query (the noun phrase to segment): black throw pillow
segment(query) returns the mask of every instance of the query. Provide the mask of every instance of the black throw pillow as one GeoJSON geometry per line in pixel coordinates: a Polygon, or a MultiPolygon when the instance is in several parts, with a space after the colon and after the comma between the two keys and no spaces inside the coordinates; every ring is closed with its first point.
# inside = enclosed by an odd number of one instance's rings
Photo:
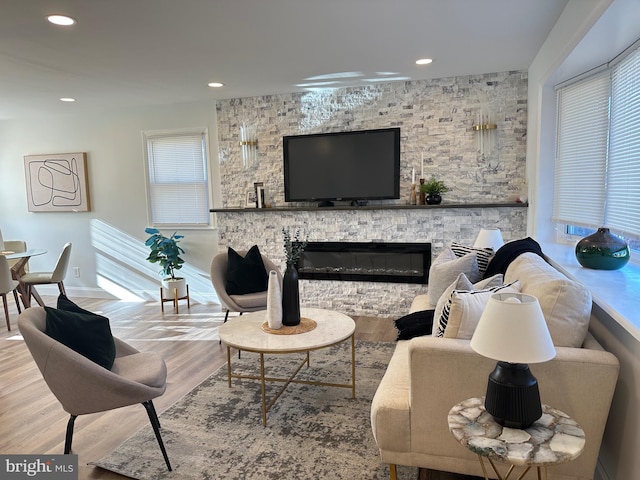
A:
{"type": "Polygon", "coordinates": [[[395,328],[398,330],[397,340],[406,340],[412,338],[431,334],[433,325],[434,310],[424,310],[411,313],[394,321],[395,328]]]}
{"type": "Polygon", "coordinates": [[[80,307],[70,300],[63,294],[59,294],[57,301],[57,309],[61,310],[79,313],[90,315],[98,315],[93,313],[80,307]]]}
{"type": "Polygon", "coordinates": [[[226,279],[226,292],[230,295],[242,295],[246,294],[266,291],[268,287],[268,276],[258,246],[254,245],[249,250],[244,258],[230,247],[228,250],[228,263],[226,279]]]}
{"type": "Polygon", "coordinates": [[[498,249],[488,265],[483,278],[488,278],[497,274],[505,274],[506,271],[511,262],[524,252],[534,252],[543,258],[543,253],[540,246],[536,241],[529,237],[526,238],[509,242],[498,249]]]}
{"type": "Polygon", "coordinates": [[[100,315],[94,314],[78,307],[66,298],[60,303],[70,310],[56,309],[45,306],[46,316],[46,334],[94,362],[109,370],[113,367],[116,352],[115,343],[110,328],[109,319],[100,315]]]}

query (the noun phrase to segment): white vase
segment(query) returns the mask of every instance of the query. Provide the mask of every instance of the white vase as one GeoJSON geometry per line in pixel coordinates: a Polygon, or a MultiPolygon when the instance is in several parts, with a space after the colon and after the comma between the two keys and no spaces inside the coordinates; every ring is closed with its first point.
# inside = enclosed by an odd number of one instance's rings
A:
{"type": "Polygon", "coordinates": [[[267,321],[269,328],[276,330],[282,328],[282,299],[280,283],[278,278],[277,271],[271,270],[268,277],[267,306],[267,321]]]}
{"type": "Polygon", "coordinates": [[[185,278],[177,277],[173,279],[169,277],[162,280],[163,297],[167,299],[172,299],[176,297],[175,292],[177,289],[177,298],[181,298],[186,297],[187,293],[186,286],[186,282],[185,278]]]}

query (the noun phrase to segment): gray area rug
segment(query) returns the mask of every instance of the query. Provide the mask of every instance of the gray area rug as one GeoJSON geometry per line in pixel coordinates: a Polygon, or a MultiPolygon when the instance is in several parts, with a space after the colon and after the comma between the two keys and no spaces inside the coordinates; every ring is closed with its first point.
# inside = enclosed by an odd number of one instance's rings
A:
{"type": "MultiPolygon", "coordinates": [[[[233,379],[232,388],[228,387],[226,365],[160,415],[163,437],[174,471],[168,472],[150,426],[143,428],[104,458],[91,464],[111,471],[141,480],[176,479],[310,479],[381,480],[389,478],[388,466],[381,463],[370,426],[370,409],[371,401],[395,347],[394,343],[356,342],[356,399],[352,399],[350,389],[297,384],[290,384],[267,415],[267,427],[262,427],[260,381],[233,379]]],[[[337,346],[311,352],[311,368],[303,367],[297,378],[347,384],[350,380],[350,341],[337,346]]],[[[266,375],[286,377],[302,359],[302,354],[265,356],[266,375]]],[[[232,362],[234,373],[258,375],[259,371],[259,355],[243,351],[241,360],[234,356],[232,362]]],[[[398,476],[400,480],[418,479],[418,468],[398,467],[398,476]]],[[[267,398],[272,397],[281,384],[268,384],[267,398]]]]}

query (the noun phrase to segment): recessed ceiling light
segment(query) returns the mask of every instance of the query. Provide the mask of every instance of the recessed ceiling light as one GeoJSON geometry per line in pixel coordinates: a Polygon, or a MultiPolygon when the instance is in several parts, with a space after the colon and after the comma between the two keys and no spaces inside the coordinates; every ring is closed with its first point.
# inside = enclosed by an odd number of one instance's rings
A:
{"type": "Polygon", "coordinates": [[[65,102],[73,102],[77,101],[73,98],[69,97],[64,97],[60,98],[60,101],[65,102]]]}
{"type": "Polygon", "coordinates": [[[207,86],[214,88],[219,88],[224,86],[224,84],[223,83],[215,82],[211,82],[207,84],[209,85],[207,86]]]}
{"type": "Polygon", "coordinates": [[[56,25],[67,26],[72,25],[76,23],[76,20],[71,17],[62,15],[50,15],[46,17],[49,22],[56,25]]]}
{"type": "Polygon", "coordinates": [[[425,59],[420,59],[415,62],[418,65],[425,65],[429,64],[433,62],[433,60],[429,58],[423,58],[425,59]]]}

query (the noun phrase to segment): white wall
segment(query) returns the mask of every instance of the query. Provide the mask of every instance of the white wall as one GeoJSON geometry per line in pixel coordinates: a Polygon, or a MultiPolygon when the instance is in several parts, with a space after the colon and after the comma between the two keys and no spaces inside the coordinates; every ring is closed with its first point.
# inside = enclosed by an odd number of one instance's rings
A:
{"type": "MultiPolygon", "coordinates": [[[[0,224],[5,240],[18,239],[26,240],[30,248],[42,248],[48,251],[47,255],[31,258],[31,270],[51,270],[64,243],[70,240],[73,244],[70,266],[65,282],[69,295],[98,297],[112,295],[123,298],[159,298],[157,267],[145,261],[148,250],[143,243],[147,236],[143,230],[148,227],[142,131],[203,126],[208,127],[212,170],[216,192],[215,196],[219,203],[216,117],[214,102],[150,107],[85,115],[0,121],[0,224]],[[27,154],[63,153],[86,151],[91,212],[77,213],[29,213],[27,209],[23,157],[27,154]],[[72,267],[80,267],[80,278],[74,278],[72,267]],[[126,296],[118,287],[124,287],[131,292],[126,296]]],[[[200,301],[216,301],[213,289],[207,277],[210,260],[217,251],[217,232],[213,229],[202,231],[180,229],[185,238],[181,244],[187,252],[184,258],[187,264],[181,272],[187,277],[192,297],[200,301]]],[[[56,293],[56,288],[38,287],[42,293],[56,293]]]]}
{"type": "MultiPolygon", "coordinates": [[[[529,109],[527,154],[530,201],[528,229],[530,234],[543,243],[556,241],[555,227],[551,220],[553,192],[553,170],[555,151],[555,85],[610,60],[640,37],[640,2],[636,0],[571,0],[529,69],[529,109]]],[[[618,480],[636,478],[640,469],[640,413],[640,343],[595,303],[590,330],[606,349],[616,355],[622,365],[601,449],[595,479],[618,480]]]]}

